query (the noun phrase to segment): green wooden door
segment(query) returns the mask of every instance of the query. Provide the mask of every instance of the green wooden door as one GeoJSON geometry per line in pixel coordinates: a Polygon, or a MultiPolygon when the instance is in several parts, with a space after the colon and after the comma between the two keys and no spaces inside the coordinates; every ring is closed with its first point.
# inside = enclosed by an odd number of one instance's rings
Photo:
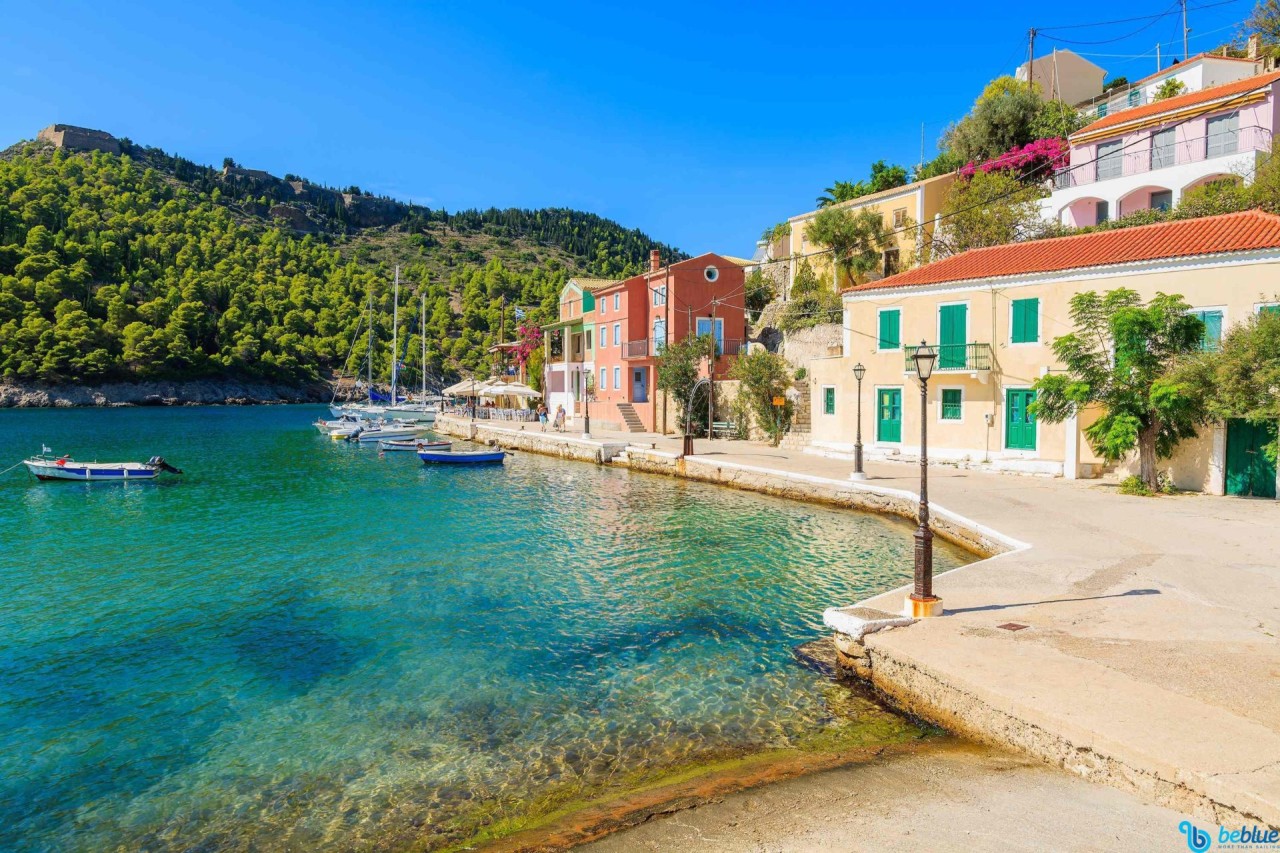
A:
{"type": "Polygon", "coordinates": [[[877,398],[877,440],[885,442],[901,442],[902,414],[902,392],[899,387],[889,389],[878,389],[877,398]]]}
{"type": "Polygon", "coordinates": [[[966,365],[967,325],[967,304],[939,306],[939,348],[937,369],[963,369],[966,365]]]}
{"type": "Polygon", "coordinates": [[[1227,423],[1226,466],[1226,492],[1230,495],[1276,498],[1276,466],[1263,452],[1264,445],[1275,439],[1277,430],[1276,422],[1253,424],[1241,419],[1231,419],[1227,423]]]}
{"type": "Polygon", "coordinates": [[[1029,410],[1029,405],[1035,401],[1035,391],[1028,389],[1007,389],[1006,394],[1006,448],[1020,450],[1036,450],[1036,425],[1034,416],[1029,410]]]}

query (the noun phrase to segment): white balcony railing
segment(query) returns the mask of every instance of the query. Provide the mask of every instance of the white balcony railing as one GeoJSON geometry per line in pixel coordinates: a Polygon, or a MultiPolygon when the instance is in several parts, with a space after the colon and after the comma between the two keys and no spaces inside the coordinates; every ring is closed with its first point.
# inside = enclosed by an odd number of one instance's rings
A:
{"type": "Polygon", "coordinates": [[[1091,184],[1098,181],[1145,173],[1171,167],[1244,152],[1270,151],[1272,136],[1270,129],[1259,126],[1250,126],[1231,131],[1222,131],[1167,145],[1154,145],[1149,141],[1142,145],[1135,145],[1125,150],[1074,166],[1056,175],[1054,179],[1055,188],[1060,189],[1091,184]]]}

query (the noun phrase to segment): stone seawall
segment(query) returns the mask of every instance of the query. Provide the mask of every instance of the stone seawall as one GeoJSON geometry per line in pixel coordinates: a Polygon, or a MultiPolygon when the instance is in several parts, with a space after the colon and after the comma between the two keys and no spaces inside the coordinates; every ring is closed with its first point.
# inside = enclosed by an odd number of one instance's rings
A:
{"type": "MultiPolygon", "coordinates": [[[[436,431],[509,449],[524,450],[571,460],[609,464],[646,473],[683,478],[801,501],[822,503],[855,510],[894,515],[909,520],[915,520],[919,498],[911,492],[727,462],[711,456],[685,456],[643,445],[580,439],[562,433],[542,432],[538,424],[529,424],[522,430],[516,425],[491,426],[482,421],[471,422],[460,416],[440,415],[435,424],[436,431]]],[[[1019,543],[934,504],[932,527],[936,535],[984,558],[1022,547],[1019,543]]]]}

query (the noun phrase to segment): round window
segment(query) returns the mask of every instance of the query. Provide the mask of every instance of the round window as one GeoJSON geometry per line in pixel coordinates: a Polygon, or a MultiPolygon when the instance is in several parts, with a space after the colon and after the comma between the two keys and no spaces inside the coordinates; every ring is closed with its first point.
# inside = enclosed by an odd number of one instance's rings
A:
{"type": "Polygon", "coordinates": [[[718,279],[719,272],[716,266],[707,266],[704,271],[704,275],[707,281],[714,282],[718,279]]]}

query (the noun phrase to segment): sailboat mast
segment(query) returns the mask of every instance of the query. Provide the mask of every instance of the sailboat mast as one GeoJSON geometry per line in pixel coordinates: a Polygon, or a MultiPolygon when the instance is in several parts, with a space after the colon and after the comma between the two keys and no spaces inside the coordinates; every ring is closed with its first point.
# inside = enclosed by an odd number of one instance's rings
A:
{"type": "Polygon", "coordinates": [[[422,389],[422,398],[420,402],[424,407],[425,412],[426,396],[426,353],[425,330],[425,309],[426,293],[424,288],[421,298],[421,308],[420,327],[421,351],[422,389]]]}
{"type": "Polygon", "coordinates": [[[398,264],[395,268],[395,274],[393,294],[393,347],[391,373],[391,406],[396,406],[396,396],[398,372],[398,292],[399,270],[398,264]]]}
{"type": "Polygon", "coordinates": [[[367,355],[367,392],[370,404],[373,402],[373,358],[374,336],[373,311],[373,301],[372,284],[370,284],[368,298],[369,329],[367,355]]]}

